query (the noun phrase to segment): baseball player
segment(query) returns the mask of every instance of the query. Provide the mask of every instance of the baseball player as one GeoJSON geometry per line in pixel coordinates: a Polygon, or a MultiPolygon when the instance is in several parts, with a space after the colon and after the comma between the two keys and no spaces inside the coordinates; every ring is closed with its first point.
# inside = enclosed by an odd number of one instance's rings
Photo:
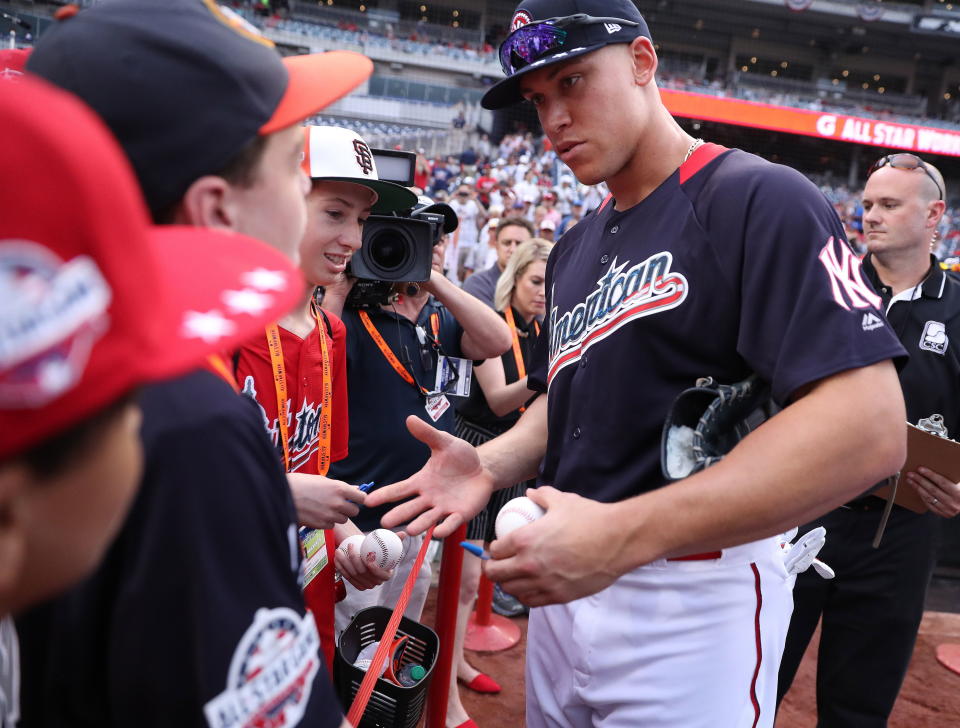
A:
{"type": "Polygon", "coordinates": [[[662,106],[656,83],[657,58],[646,23],[630,0],[527,0],[519,5],[499,54],[507,78],[488,90],[483,105],[496,109],[523,98],[532,103],[557,154],[585,185],[607,182],[611,198],[563,237],[552,252],[547,269],[548,311],[527,382],[547,396],[536,399],[513,429],[476,450],[420,422],[407,421],[412,433],[432,447],[432,458],[418,475],[373,494],[368,506],[413,495],[382,518],[385,526],[406,521],[412,534],[440,520],[439,537],[479,510],[493,491],[537,474],[544,487],[527,492],[548,513],[493,545],[487,575],[531,606],[527,656],[527,726],[772,726],[777,670],[791,608],[792,577],[786,570],[777,535],[849,499],[899,468],[904,458],[904,405],[891,359],[904,353],[888,326],[862,328],[863,312],[877,313],[878,298],[863,278],[834,211],[811,182],[787,168],[689,137],[662,106]],[[741,441],[719,464],[663,488],[658,446],[664,418],[678,393],[706,375],[723,382],[741,381],[753,371],[765,380],[784,409],[741,441]]]}

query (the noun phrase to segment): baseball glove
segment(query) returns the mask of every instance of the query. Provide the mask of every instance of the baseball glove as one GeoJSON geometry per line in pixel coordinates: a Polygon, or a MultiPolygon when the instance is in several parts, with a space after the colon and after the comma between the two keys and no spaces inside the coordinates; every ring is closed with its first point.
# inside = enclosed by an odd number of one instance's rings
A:
{"type": "Polygon", "coordinates": [[[733,384],[719,384],[711,377],[698,379],[695,386],[680,393],[675,400],[665,421],[661,441],[661,469],[668,481],[675,481],[689,476],[718,462],[746,435],[775,413],[778,409],[772,399],[769,385],[754,374],[744,380],[733,384]]]}

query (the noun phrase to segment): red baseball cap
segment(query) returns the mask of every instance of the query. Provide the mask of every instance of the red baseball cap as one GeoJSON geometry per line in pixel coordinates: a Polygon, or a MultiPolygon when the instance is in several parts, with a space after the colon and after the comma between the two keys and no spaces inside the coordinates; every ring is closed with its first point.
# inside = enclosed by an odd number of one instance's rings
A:
{"type": "Polygon", "coordinates": [[[27,60],[32,49],[0,49],[0,81],[7,79],[18,77],[23,74],[27,60]]]}
{"type": "Polygon", "coordinates": [[[0,114],[5,152],[0,157],[0,434],[0,459],[18,453],[91,415],[141,383],[172,377],[199,367],[210,354],[236,347],[292,308],[303,295],[304,279],[283,255],[257,240],[228,232],[185,226],[152,226],[129,162],[102,122],[75,97],[27,73],[18,82],[0,84],[0,114]]]}

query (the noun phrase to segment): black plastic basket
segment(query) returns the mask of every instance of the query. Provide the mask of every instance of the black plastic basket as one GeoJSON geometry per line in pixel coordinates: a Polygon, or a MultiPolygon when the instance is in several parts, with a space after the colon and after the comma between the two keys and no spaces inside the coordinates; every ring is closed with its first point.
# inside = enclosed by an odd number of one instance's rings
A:
{"type": "MultiPolygon", "coordinates": [[[[401,668],[411,663],[423,665],[426,675],[416,684],[410,687],[403,687],[381,677],[377,681],[358,728],[415,728],[422,715],[439,647],[438,637],[432,629],[402,616],[395,637],[407,636],[397,660],[401,668]]],[[[335,662],[335,686],[345,711],[349,709],[366,673],[353,665],[361,649],[374,642],[379,641],[393,612],[385,607],[374,606],[358,612],[339,638],[335,662]]]]}

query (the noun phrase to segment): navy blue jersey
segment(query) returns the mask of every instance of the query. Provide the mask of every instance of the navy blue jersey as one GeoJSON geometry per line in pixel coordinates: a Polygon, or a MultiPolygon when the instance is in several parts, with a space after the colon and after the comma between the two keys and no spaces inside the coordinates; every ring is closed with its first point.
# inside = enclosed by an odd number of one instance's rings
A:
{"type": "Polygon", "coordinates": [[[799,387],[829,375],[905,354],[879,310],[880,299],[861,275],[859,261],[846,243],[840,221],[822,194],[798,172],[737,150],[705,145],[643,201],[623,212],[608,204],[576,225],[555,247],[547,265],[548,314],[529,376],[530,389],[548,392],[549,438],[539,481],[601,501],[613,502],[662,486],[658,445],[664,419],[676,395],[706,375],[725,383],[741,380],[754,371],[771,383],[775,398],[784,404],[799,387]]]}
{"type": "MultiPolygon", "coordinates": [[[[239,728],[248,725],[339,727],[343,715],[325,668],[312,615],[305,610],[299,583],[300,563],[292,499],[280,461],[263,428],[262,417],[254,401],[237,395],[218,377],[203,371],[144,388],[141,398],[145,468],[142,484],[122,529],[95,573],[69,592],[18,617],[17,625],[22,643],[22,726],[111,726],[239,728]]],[[[69,548],[69,533],[63,533],[64,548],[69,548]]]]}

